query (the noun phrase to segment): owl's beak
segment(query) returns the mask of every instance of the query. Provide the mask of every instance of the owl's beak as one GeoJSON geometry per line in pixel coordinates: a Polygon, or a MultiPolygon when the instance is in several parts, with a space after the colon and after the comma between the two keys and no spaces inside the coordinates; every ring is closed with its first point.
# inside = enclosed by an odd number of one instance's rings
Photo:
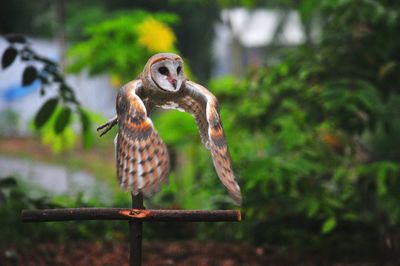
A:
{"type": "Polygon", "coordinates": [[[177,81],[176,79],[172,79],[171,83],[174,88],[176,89],[177,81]]]}
{"type": "Polygon", "coordinates": [[[173,78],[172,76],[168,76],[167,79],[172,86],[173,86],[176,91],[177,88],[177,79],[173,78]]]}

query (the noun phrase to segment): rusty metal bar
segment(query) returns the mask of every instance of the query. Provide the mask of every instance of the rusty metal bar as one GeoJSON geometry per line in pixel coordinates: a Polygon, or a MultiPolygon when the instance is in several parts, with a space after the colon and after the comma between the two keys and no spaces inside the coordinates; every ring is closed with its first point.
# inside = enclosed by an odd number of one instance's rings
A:
{"type": "Polygon", "coordinates": [[[85,220],[136,220],[153,222],[157,222],[161,221],[166,222],[219,222],[223,221],[228,222],[237,222],[241,220],[241,214],[239,210],[214,210],[210,211],[206,210],[147,210],[139,209],[117,208],[66,208],[64,209],[53,209],[31,210],[23,210],[21,215],[23,222],[39,222],[62,221],[85,220]]]}
{"type": "MultiPolygon", "coordinates": [[[[130,266],[141,266],[142,264],[142,221],[137,219],[135,220],[130,220],[129,222],[130,238],[130,266]]],[[[141,193],[140,193],[136,196],[132,194],[132,208],[135,209],[144,209],[143,201],[143,197],[141,193]]]]}

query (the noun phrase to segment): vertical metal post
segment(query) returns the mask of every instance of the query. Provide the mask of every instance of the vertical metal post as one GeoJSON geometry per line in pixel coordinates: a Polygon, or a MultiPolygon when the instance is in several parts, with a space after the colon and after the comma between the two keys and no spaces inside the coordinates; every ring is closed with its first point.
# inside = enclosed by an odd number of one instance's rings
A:
{"type": "MultiPolygon", "coordinates": [[[[140,221],[129,221],[130,237],[130,266],[141,266],[142,258],[142,222],[140,221]]],[[[132,193],[132,208],[137,209],[144,209],[143,201],[143,197],[141,193],[137,194],[139,195],[133,195],[132,193]]]]}

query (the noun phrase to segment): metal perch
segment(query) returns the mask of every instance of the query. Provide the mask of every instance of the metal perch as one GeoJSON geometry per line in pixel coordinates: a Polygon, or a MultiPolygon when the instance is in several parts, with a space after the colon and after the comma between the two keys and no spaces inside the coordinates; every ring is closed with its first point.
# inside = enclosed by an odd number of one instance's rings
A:
{"type": "Polygon", "coordinates": [[[62,221],[85,220],[120,220],[137,221],[160,222],[233,222],[237,222],[241,220],[241,213],[237,210],[216,210],[212,211],[202,210],[193,210],[189,211],[181,210],[150,210],[138,209],[116,208],[69,208],[64,209],[53,209],[31,210],[22,210],[22,222],[47,222],[62,221]]]}
{"type": "Polygon", "coordinates": [[[132,209],[122,208],[76,208],[54,209],[30,210],[22,210],[21,216],[23,222],[49,222],[62,221],[85,220],[127,220],[129,224],[130,234],[130,266],[140,266],[142,259],[142,222],[219,222],[223,221],[228,222],[236,222],[241,221],[241,214],[239,210],[214,210],[210,211],[204,210],[148,210],[144,209],[142,194],[136,196],[132,195],[132,209]]]}

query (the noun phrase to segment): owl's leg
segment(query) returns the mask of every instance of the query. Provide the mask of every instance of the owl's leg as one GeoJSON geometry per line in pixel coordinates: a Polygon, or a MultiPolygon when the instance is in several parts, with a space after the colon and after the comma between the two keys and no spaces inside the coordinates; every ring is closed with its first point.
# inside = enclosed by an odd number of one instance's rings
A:
{"type": "Polygon", "coordinates": [[[100,133],[100,137],[107,133],[113,127],[118,123],[118,119],[117,115],[115,116],[107,121],[107,122],[102,125],[100,125],[97,129],[101,134],[100,133]]]}

